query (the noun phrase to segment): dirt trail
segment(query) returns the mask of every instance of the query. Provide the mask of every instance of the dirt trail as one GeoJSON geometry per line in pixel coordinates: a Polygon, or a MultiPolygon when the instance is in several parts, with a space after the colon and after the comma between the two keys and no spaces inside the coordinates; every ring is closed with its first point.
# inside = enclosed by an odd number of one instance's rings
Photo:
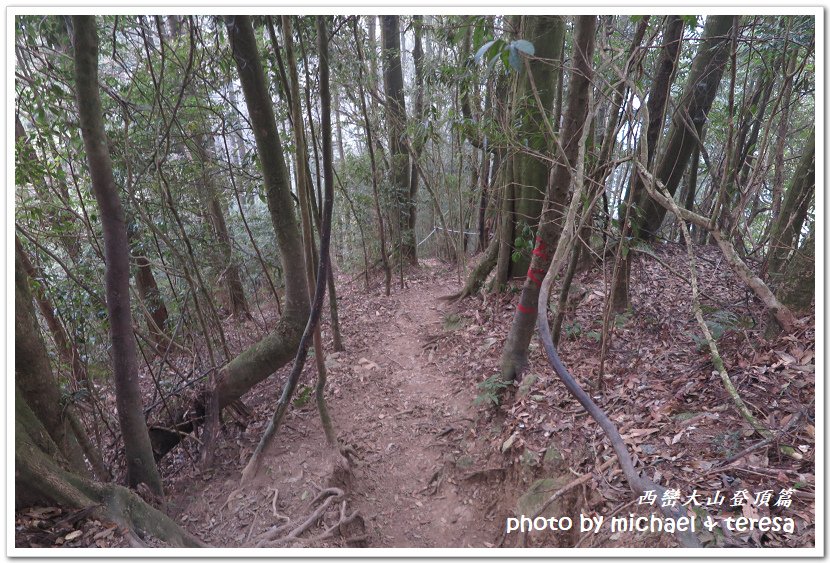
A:
{"type": "Polygon", "coordinates": [[[442,370],[440,351],[433,350],[443,332],[447,305],[438,298],[454,291],[453,286],[428,273],[408,282],[408,288],[389,297],[371,300],[364,318],[370,326],[358,326],[364,331],[362,344],[350,350],[348,357],[358,359],[348,394],[331,402],[342,439],[361,448],[361,458],[354,470],[354,502],[366,520],[370,547],[481,547],[493,538],[482,520],[481,499],[476,499],[456,480],[458,467],[471,458],[465,456],[465,434],[475,415],[473,390],[450,379],[442,370]]]}
{"type": "MultiPolygon", "coordinates": [[[[369,294],[354,285],[341,292],[341,310],[345,352],[326,354],[328,376],[327,403],[341,444],[352,446],[356,452],[349,489],[348,512],[357,509],[364,520],[367,547],[483,547],[495,543],[500,527],[495,523],[496,485],[465,478],[481,467],[487,450],[475,437],[475,385],[445,372],[448,360],[455,363],[448,372],[458,374],[459,357],[447,347],[446,335],[461,325],[445,325],[453,307],[438,298],[458,290],[446,271],[430,263],[407,275],[407,287],[385,298],[376,286],[369,294]]],[[[312,397],[290,408],[276,441],[267,450],[256,482],[240,488],[239,476],[265,428],[288,367],[259,386],[245,397],[254,414],[244,429],[227,422],[217,443],[214,466],[204,472],[197,471],[191,459],[181,449],[169,458],[173,516],[213,545],[255,545],[267,531],[287,522],[304,522],[316,507],[313,500],[331,477],[331,458],[312,397]]],[[[320,535],[324,526],[334,525],[336,510],[332,509],[314,529],[302,535],[307,539],[320,535]]],[[[344,538],[319,541],[300,538],[297,545],[314,546],[344,545],[344,538]]],[[[313,384],[315,367],[309,360],[302,379],[304,389],[313,384]]]]}

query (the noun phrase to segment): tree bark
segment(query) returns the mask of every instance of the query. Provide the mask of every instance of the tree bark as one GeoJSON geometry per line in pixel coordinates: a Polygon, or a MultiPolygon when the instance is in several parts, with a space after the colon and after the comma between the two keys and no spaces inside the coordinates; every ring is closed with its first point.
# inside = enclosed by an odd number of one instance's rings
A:
{"type": "MultiPolygon", "coordinates": [[[[668,15],[663,34],[663,45],[657,65],[654,80],[648,98],[647,106],[649,113],[649,122],[645,140],[647,149],[647,166],[651,170],[654,163],[657,145],[664,127],[666,108],[680,50],[684,25],[683,20],[680,16],[668,15]]],[[[626,310],[630,307],[629,294],[631,263],[632,256],[630,252],[623,252],[619,258],[619,263],[612,284],[612,297],[611,310],[618,313],[626,310]]],[[[633,173],[626,194],[618,211],[621,228],[621,236],[629,237],[632,230],[632,220],[623,220],[631,214],[628,201],[639,201],[645,191],[639,174],[633,173]]]]}
{"type": "Polygon", "coordinates": [[[236,63],[260,158],[269,211],[276,235],[284,272],[286,291],[285,311],[274,332],[238,356],[224,369],[217,386],[220,408],[237,399],[254,384],[264,379],[288,361],[296,348],[309,307],[305,277],[301,265],[304,260],[301,239],[292,199],[286,165],[272,104],[259,57],[250,18],[246,16],[231,16],[226,19],[233,56],[236,63]]]}
{"type": "Polygon", "coordinates": [[[69,365],[76,382],[83,381],[87,378],[86,368],[81,360],[79,351],[69,336],[64,326],[56,315],[54,306],[48,297],[43,287],[44,274],[34,266],[23,248],[19,238],[15,235],[15,242],[16,256],[30,280],[37,283],[34,293],[39,309],[48,327],[56,346],[57,351],[62,361],[69,365]]]}
{"type": "Polygon", "coordinates": [[[94,194],[100,211],[106,262],[106,298],[112,344],[113,374],[116,391],[116,406],[126,453],[127,479],[132,488],[144,482],[158,497],[163,495],[162,482],[156,466],[146,425],[138,379],[136,348],[132,327],[129,290],[129,247],[124,213],[114,180],[98,90],[98,38],[94,16],[72,16],[75,35],[75,81],[80,123],[94,194]]]}
{"type": "Polygon", "coordinates": [[[233,242],[228,229],[225,217],[226,213],[226,206],[222,200],[210,169],[213,158],[212,152],[209,148],[209,137],[204,134],[199,134],[194,141],[196,145],[196,150],[201,168],[201,185],[207,205],[208,217],[216,240],[218,253],[220,259],[219,270],[220,279],[224,280],[228,295],[228,301],[233,315],[238,317],[250,315],[249,308],[239,270],[239,266],[234,256],[233,249],[233,242]]]}
{"type": "MultiPolygon", "coordinates": [[[[535,49],[534,58],[530,61],[526,72],[522,71],[515,93],[513,113],[513,118],[518,121],[518,138],[530,151],[540,154],[555,153],[553,146],[554,141],[545,122],[552,122],[551,113],[556,96],[558,77],[558,67],[562,62],[562,36],[565,32],[564,19],[560,16],[525,16],[523,36],[533,44],[535,49]]],[[[506,272],[507,279],[525,276],[532,257],[526,252],[513,252],[515,239],[523,236],[522,230],[525,225],[534,233],[538,227],[548,185],[550,166],[549,162],[521,149],[513,157],[513,173],[512,206],[512,213],[501,219],[511,221],[505,225],[502,232],[511,251],[500,254],[499,271],[506,272]]]]}
{"type": "Polygon", "coordinates": [[[588,113],[593,73],[593,56],[597,21],[595,16],[578,16],[574,33],[573,66],[570,76],[567,104],[562,131],[562,154],[557,158],[548,187],[531,262],[507,340],[501,356],[501,375],[503,380],[512,381],[521,375],[528,363],[527,350],[534,331],[539,293],[542,281],[549,266],[561,232],[560,220],[567,201],[572,175],[572,170],[576,162],[583,131],[588,113]]]}
{"type": "Polygon", "coordinates": [[[147,312],[146,321],[148,332],[157,350],[163,349],[164,344],[169,341],[166,332],[168,317],[168,311],[159,289],[149,260],[136,233],[132,232],[131,226],[128,224],[128,243],[130,247],[130,254],[136,268],[135,273],[136,288],[147,312]]]}
{"type": "Polygon", "coordinates": [[[770,248],[767,259],[767,270],[770,281],[776,286],[785,272],[787,263],[798,244],[815,189],[815,129],[809,132],[808,142],[786,192],[779,216],[774,220],[770,241],[770,248]]]}
{"type": "Polygon", "coordinates": [[[395,230],[394,236],[398,241],[401,257],[413,264],[417,264],[417,245],[414,232],[410,227],[410,218],[415,216],[415,202],[410,196],[410,155],[403,142],[406,123],[406,112],[403,77],[401,65],[401,51],[399,29],[399,19],[397,15],[381,15],[382,26],[381,31],[383,47],[383,67],[384,87],[386,98],[386,118],[389,138],[390,166],[390,174],[391,184],[394,191],[392,199],[396,207],[393,211],[396,218],[391,227],[395,230]]]}
{"type": "MultiPolygon", "coordinates": [[[[286,290],[283,314],[272,332],[230,361],[220,372],[213,395],[220,410],[241,398],[251,387],[265,379],[290,361],[297,349],[309,309],[309,302],[303,266],[304,260],[302,242],[295,213],[287,169],[269,92],[260,60],[250,16],[226,16],[225,21],[229,36],[232,54],[236,64],[256,142],[270,216],[275,232],[283,269],[286,290]]],[[[153,428],[153,444],[157,456],[163,456],[181,441],[183,433],[191,432],[204,415],[207,398],[202,396],[191,410],[195,413],[191,418],[178,420],[175,429],[153,428]]]]}
{"type": "Polygon", "coordinates": [[[29,285],[29,280],[22,262],[20,252],[15,259],[15,380],[21,393],[56,445],[69,462],[75,471],[86,474],[86,468],[81,450],[61,406],[61,393],[51,368],[47,352],[35,317],[29,285]]]}
{"type": "MultiPolygon", "coordinates": [[[[669,130],[664,154],[656,169],[656,176],[673,196],[688,164],[694,147],[705,123],[724,71],[729,52],[729,40],[734,18],[730,15],[713,15],[707,17],[703,33],[701,47],[694,60],[680,100],[669,130]]],[[[645,240],[652,240],[661,226],[666,210],[650,198],[647,193],[642,192],[636,204],[642,211],[633,232],[645,240]]]]}
{"type": "Polygon", "coordinates": [[[135,536],[149,534],[162,540],[174,547],[205,547],[204,543],[184,531],[167,515],[148,504],[129,489],[110,483],[97,483],[76,472],[71,470],[16,385],[15,411],[15,501],[17,506],[24,506],[36,503],[56,503],[63,507],[79,510],[94,507],[92,514],[99,519],[112,521],[128,530],[135,536]]]}

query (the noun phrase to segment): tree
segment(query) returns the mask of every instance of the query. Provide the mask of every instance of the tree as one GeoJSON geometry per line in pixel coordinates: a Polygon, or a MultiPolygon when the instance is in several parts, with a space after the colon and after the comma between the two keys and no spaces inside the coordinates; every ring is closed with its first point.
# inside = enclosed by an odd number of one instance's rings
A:
{"type": "Polygon", "coordinates": [[[596,16],[578,16],[575,27],[572,58],[573,66],[570,74],[566,110],[563,116],[564,121],[559,139],[562,146],[561,151],[557,151],[557,158],[546,193],[544,206],[541,216],[535,246],[527,276],[522,287],[522,292],[501,357],[501,375],[503,380],[511,381],[521,374],[527,365],[527,350],[534,331],[539,291],[561,232],[560,220],[566,204],[583,129],[587,124],[593,72],[593,56],[596,28],[596,16]]]}
{"type": "Polygon", "coordinates": [[[93,190],[99,208],[103,232],[106,263],[106,299],[112,345],[113,374],[116,390],[116,403],[126,454],[128,484],[133,488],[144,482],[158,497],[163,495],[162,482],[156,466],[144,416],[139,384],[135,341],[133,336],[129,289],[129,248],[125,216],[114,180],[98,90],[98,40],[95,16],[73,16],[72,21],[75,35],[74,48],[76,94],[81,128],[93,190]]]}
{"type": "Polygon", "coordinates": [[[191,409],[196,415],[185,419],[183,412],[173,429],[154,428],[153,437],[154,448],[158,455],[164,455],[181,441],[183,433],[192,431],[195,425],[201,422],[208,404],[214,404],[221,410],[238,400],[253,386],[263,380],[290,361],[298,346],[309,311],[309,301],[304,270],[295,266],[304,262],[303,246],[292,199],[288,174],[273,108],[261,63],[250,16],[226,16],[225,20],[232,53],[240,80],[257,147],[271,223],[275,232],[285,279],[285,304],[282,315],[271,333],[238,355],[221,370],[215,387],[191,409]]]}
{"type": "MultiPolygon", "coordinates": [[[[664,128],[666,109],[679,55],[684,25],[683,17],[670,15],[666,17],[661,53],[657,62],[655,75],[648,98],[649,123],[645,140],[647,151],[646,165],[651,171],[655,161],[657,145],[664,128]]],[[[616,275],[612,283],[613,289],[611,301],[611,310],[619,313],[629,308],[629,285],[631,261],[632,256],[625,245],[620,255],[616,275]]],[[[623,232],[623,239],[630,237],[633,222],[627,219],[632,213],[630,202],[637,201],[645,191],[640,174],[631,174],[628,190],[621,203],[618,213],[623,232]]],[[[696,178],[697,158],[692,158],[692,169],[696,178]]]]}
{"type": "Polygon", "coordinates": [[[386,101],[386,114],[390,159],[390,180],[392,192],[393,209],[396,219],[392,223],[401,258],[417,265],[417,247],[414,230],[409,225],[414,223],[417,194],[409,190],[417,190],[417,182],[410,184],[410,157],[404,139],[406,123],[406,110],[403,77],[401,65],[401,52],[398,15],[386,15],[381,17],[382,22],[383,62],[383,78],[386,101]]]}
{"type": "Polygon", "coordinates": [[[805,220],[812,201],[815,188],[815,128],[808,133],[808,141],[783,200],[780,213],[773,222],[770,240],[770,248],[766,261],[766,268],[771,281],[777,284],[785,273],[788,260],[798,246],[802,233],[805,220]]]}
{"type": "Polygon", "coordinates": [[[28,279],[20,251],[16,254],[15,265],[15,376],[17,390],[41,423],[61,454],[68,462],[72,469],[82,475],[87,475],[86,465],[78,441],[71,428],[69,420],[62,406],[61,394],[51,368],[46,350],[33,309],[28,279]]]}
{"type": "Polygon", "coordinates": [[[536,232],[548,187],[550,165],[544,155],[555,153],[554,146],[555,141],[550,131],[554,118],[550,113],[554,105],[559,74],[558,70],[563,54],[564,19],[560,16],[540,16],[524,16],[522,36],[534,45],[534,56],[520,73],[513,100],[513,118],[518,124],[516,134],[520,145],[508,162],[507,178],[502,199],[501,224],[499,233],[500,247],[497,266],[496,284],[504,284],[507,280],[527,274],[532,257],[515,245],[515,241],[528,239],[527,232],[536,232]]]}
{"type": "MultiPolygon", "coordinates": [[[[728,59],[730,34],[736,17],[728,15],[713,15],[707,17],[698,53],[695,57],[676,109],[673,113],[663,155],[656,168],[656,176],[663,184],[673,196],[687,167],[694,148],[698,143],[709,111],[716,94],[728,59]]],[[[637,209],[637,217],[634,221],[634,234],[646,240],[653,240],[662,223],[666,210],[651,199],[645,190],[634,196],[637,209]]]]}

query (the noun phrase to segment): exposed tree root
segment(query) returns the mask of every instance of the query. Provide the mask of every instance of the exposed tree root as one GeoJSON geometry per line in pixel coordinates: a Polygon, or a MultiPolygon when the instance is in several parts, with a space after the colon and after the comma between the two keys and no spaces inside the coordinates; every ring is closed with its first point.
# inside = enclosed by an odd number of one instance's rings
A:
{"type": "Polygon", "coordinates": [[[26,490],[65,507],[77,509],[92,509],[91,513],[100,519],[114,522],[139,538],[153,536],[175,547],[206,547],[205,543],[180,528],[172,519],[127,488],[110,483],[94,482],[61,466],[62,458],[40,423],[18,392],[15,408],[15,457],[16,491],[26,490]]]}
{"type": "Polygon", "coordinates": [[[481,287],[490,273],[496,265],[498,254],[498,237],[494,237],[490,242],[482,258],[475,268],[470,273],[464,286],[460,292],[440,298],[443,300],[452,301],[457,301],[475,294],[481,287]]]}
{"type": "MultiPolygon", "coordinates": [[[[312,500],[311,506],[323,499],[322,504],[315,509],[300,524],[288,523],[274,527],[256,538],[254,547],[284,547],[296,542],[309,543],[314,543],[334,537],[342,532],[341,527],[351,523],[360,517],[357,511],[349,513],[344,491],[336,487],[330,487],[323,490],[312,500]],[[331,505],[340,502],[339,519],[332,525],[327,527],[324,532],[311,538],[304,539],[299,537],[319,521],[331,505]]],[[[356,541],[361,538],[350,538],[350,541],[356,541]]]]}
{"type": "MultiPolygon", "coordinates": [[[[542,283],[538,299],[537,329],[549,361],[556,374],[568,390],[597,422],[608,438],[616,454],[624,475],[630,487],[635,493],[642,494],[646,491],[654,491],[659,497],[667,490],[649,479],[640,475],[636,470],[632,459],[616,426],[607,415],[589,396],[576,381],[562,362],[553,343],[547,317],[547,306],[553,282],[564,265],[565,258],[576,240],[575,217],[584,180],[584,149],[581,149],[577,161],[574,193],[565,220],[565,224],[554,254],[542,283]]],[[[678,532],[674,536],[682,546],[698,548],[702,546],[697,536],[690,532],[678,532]]],[[[686,516],[680,507],[660,507],[665,515],[674,519],[686,516]]]]}

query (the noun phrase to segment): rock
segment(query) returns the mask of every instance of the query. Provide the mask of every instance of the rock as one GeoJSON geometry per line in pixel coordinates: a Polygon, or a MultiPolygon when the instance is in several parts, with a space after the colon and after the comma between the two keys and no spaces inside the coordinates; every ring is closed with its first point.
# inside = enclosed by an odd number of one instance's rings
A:
{"type": "MultiPolygon", "coordinates": [[[[537,479],[530,487],[527,492],[520,497],[517,504],[517,514],[520,515],[532,516],[547,500],[551,496],[559,489],[568,484],[569,480],[567,476],[555,478],[537,479]]],[[[562,506],[563,498],[559,498],[550,505],[541,515],[548,517],[558,515],[562,510],[562,506]]]]}

